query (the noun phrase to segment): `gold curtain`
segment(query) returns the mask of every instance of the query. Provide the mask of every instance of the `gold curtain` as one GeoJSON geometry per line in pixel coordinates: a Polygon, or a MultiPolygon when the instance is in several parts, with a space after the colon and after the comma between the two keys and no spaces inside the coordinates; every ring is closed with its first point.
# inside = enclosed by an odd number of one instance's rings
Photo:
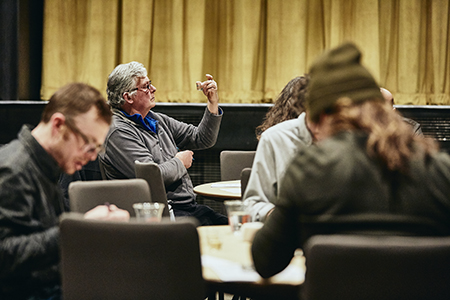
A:
{"type": "Polygon", "coordinates": [[[218,0],[46,0],[44,16],[44,51],[41,95],[46,100],[61,86],[70,82],[79,81],[93,85],[105,94],[107,77],[117,64],[132,61],[141,61],[148,68],[150,78],[157,89],[158,102],[205,102],[205,97],[195,89],[195,81],[204,80],[206,73],[212,74],[218,83],[221,103],[250,103],[273,102],[286,83],[294,77],[306,73],[312,61],[326,49],[336,46],[345,41],[353,41],[363,51],[363,62],[371,71],[380,84],[393,92],[397,104],[450,104],[450,0],[218,0]]]}

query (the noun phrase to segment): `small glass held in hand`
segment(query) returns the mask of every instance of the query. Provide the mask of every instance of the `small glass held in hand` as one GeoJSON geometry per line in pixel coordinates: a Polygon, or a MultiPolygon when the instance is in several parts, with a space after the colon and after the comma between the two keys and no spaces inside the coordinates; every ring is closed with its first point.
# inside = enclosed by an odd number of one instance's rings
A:
{"type": "Polygon", "coordinates": [[[137,203],[133,204],[133,208],[135,211],[136,215],[136,219],[141,222],[160,222],[162,217],[163,210],[165,205],[162,203],[155,203],[146,202],[142,203],[137,203]]]}
{"type": "Polygon", "coordinates": [[[238,200],[233,200],[231,201],[224,201],[224,203],[228,215],[229,223],[233,232],[235,235],[239,235],[240,233],[241,228],[244,223],[251,222],[251,218],[250,214],[246,210],[246,205],[243,204],[242,201],[238,200]]]}

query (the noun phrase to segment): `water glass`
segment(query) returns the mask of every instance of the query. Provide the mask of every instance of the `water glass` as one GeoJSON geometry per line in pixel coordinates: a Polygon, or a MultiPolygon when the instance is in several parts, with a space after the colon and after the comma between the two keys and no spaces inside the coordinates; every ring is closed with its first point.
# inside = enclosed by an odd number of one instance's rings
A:
{"type": "Polygon", "coordinates": [[[246,205],[244,205],[242,201],[238,200],[231,200],[229,201],[224,201],[224,205],[225,205],[228,216],[229,222],[230,225],[233,233],[238,235],[243,224],[249,222],[251,222],[251,217],[248,211],[246,211],[246,205]]]}
{"type": "Polygon", "coordinates": [[[160,222],[161,220],[165,204],[161,203],[155,203],[146,202],[142,203],[137,203],[133,204],[133,210],[134,208],[136,214],[136,218],[138,221],[149,222],[160,222]]]}

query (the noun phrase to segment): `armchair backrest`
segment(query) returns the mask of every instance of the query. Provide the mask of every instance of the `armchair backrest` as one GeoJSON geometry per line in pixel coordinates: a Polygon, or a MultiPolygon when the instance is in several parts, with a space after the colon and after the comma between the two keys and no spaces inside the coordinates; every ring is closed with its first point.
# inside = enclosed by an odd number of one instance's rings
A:
{"type": "Polygon", "coordinates": [[[369,299],[450,299],[450,237],[421,237],[385,236],[330,235],[312,236],[303,247],[306,260],[306,270],[305,282],[302,288],[304,299],[318,300],[325,299],[346,300],[369,299]]]}
{"type": "Polygon", "coordinates": [[[119,222],[92,220],[87,220],[71,214],[62,215],[60,226],[61,260],[63,299],[67,300],[76,299],[161,299],[170,300],[189,299],[196,300],[205,298],[205,288],[202,272],[198,234],[196,228],[196,222],[189,219],[177,222],[146,223],[133,221],[125,222],[119,222]]]}
{"type": "Polygon", "coordinates": [[[149,188],[145,180],[141,179],[124,179],[122,180],[104,180],[82,181],[74,181],[69,184],[68,192],[71,211],[76,212],[84,213],[93,208],[106,202],[113,204],[120,208],[127,210],[130,214],[130,216],[136,216],[132,204],[140,202],[151,202],[151,198],[149,188]]]}
{"type": "Polygon", "coordinates": [[[163,213],[163,216],[169,216],[169,207],[164,183],[161,171],[156,163],[152,162],[143,162],[135,161],[135,172],[136,178],[140,178],[144,179],[147,183],[149,187],[152,200],[154,202],[164,203],[165,205],[163,213]]]}
{"type": "Polygon", "coordinates": [[[253,163],[254,158],[256,151],[241,151],[229,150],[225,150],[220,152],[220,161],[221,179],[222,181],[235,180],[239,180],[241,172],[245,168],[251,168],[253,163]]]}
{"type": "Polygon", "coordinates": [[[241,182],[241,197],[245,196],[244,195],[245,190],[248,184],[248,183],[252,168],[244,168],[241,172],[240,176],[241,182]]]}

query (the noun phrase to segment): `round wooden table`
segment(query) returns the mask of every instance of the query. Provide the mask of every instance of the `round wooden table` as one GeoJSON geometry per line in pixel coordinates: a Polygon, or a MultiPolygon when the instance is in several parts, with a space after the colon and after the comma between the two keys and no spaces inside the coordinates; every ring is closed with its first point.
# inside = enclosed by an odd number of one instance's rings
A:
{"type": "Polygon", "coordinates": [[[231,181],[224,181],[208,183],[202,184],[194,187],[194,192],[205,197],[224,200],[230,199],[231,200],[241,200],[241,185],[240,180],[233,180],[231,181]]]}
{"type": "Polygon", "coordinates": [[[291,261],[290,266],[287,274],[280,273],[268,279],[264,279],[259,276],[253,268],[253,260],[251,254],[251,242],[244,239],[233,234],[229,225],[222,226],[199,226],[197,230],[199,234],[200,247],[202,256],[203,276],[207,285],[208,293],[208,300],[216,299],[216,292],[237,295],[248,298],[259,299],[298,299],[299,291],[304,280],[305,268],[305,259],[299,250],[291,261]],[[242,271],[236,271],[236,264],[239,264],[245,272],[255,273],[255,278],[251,280],[242,276],[242,271]],[[253,269],[249,272],[248,268],[253,269]],[[215,240],[219,240],[218,244],[215,240]]]}

